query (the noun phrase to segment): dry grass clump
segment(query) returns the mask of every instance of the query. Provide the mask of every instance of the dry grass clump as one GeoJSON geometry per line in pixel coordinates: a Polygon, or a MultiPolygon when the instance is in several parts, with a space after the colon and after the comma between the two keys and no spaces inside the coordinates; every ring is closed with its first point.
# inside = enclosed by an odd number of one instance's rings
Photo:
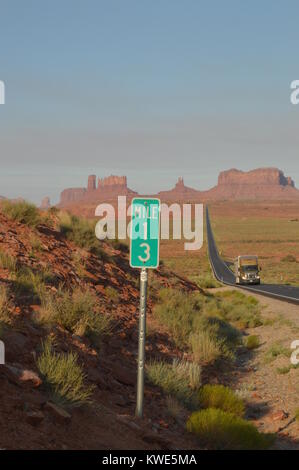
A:
{"type": "Polygon", "coordinates": [[[213,362],[221,358],[233,360],[235,347],[240,341],[240,332],[225,320],[216,298],[212,294],[206,295],[199,293],[187,293],[171,289],[160,289],[159,294],[158,301],[154,308],[154,314],[159,322],[165,325],[178,347],[183,348],[188,348],[193,354],[193,359],[202,364],[213,362]]]}
{"type": "Polygon", "coordinates": [[[1,207],[2,211],[5,215],[11,219],[31,227],[35,227],[39,224],[43,222],[43,218],[40,213],[37,207],[33,204],[23,201],[14,202],[6,200],[1,203],[1,207]]]}
{"type": "Polygon", "coordinates": [[[55,403],[72,407],[77,407],[91,402],[91,398],[94,387],[85,385],[85,375],[81,367],[78,362],[78,356],[73,353],[62,354],[55,352],[52,343],[48,340],[43,345],[41,354],[37,360],[37,366],[45,384],[49,391],[52,399],[55,403]]]}
{"type": "Polygon", "coordinates": [[[190,335],[189,339],[192,352],[194,360],[199,363],[206,364],[213,363],[222,356],[223,343],[211,336],[211,334],[207,331],[200,331],[190,335]]]}
{"type": "Polygon", "coordinates": [[[90,338],[95,345],[99,345],[103,336],[109,333],[111,326],[111,321],[109,317],[99,312],[96,295],[88,290],[84,291],[76,287],[73,291],[67,291],[59,290],[55,296],[51,295],[47,295],[42,305],[38,318],[42,322],[52,324],[56,323],[72,333],[90,338]]]}
{"type": "Polygon", "coordinates": [[[256,450],[268,448],[273,442],[273,435],[262,434],[256,429],[254,425],[239,417],[234,414],[215,408],[209,408],[204,410],[195,412],[191,415],[187,422],[187,430],[195,434],[199,439],[200,443],[206,445],[209,449],[224,450],[228,449],[235,450],[256,450]]]}
{"type": "Polygon", "coordinates": [[[252,350],[258,348],[260,345],[259,337],[256,335],[249,335],[246,341],[246,345],[247,349],[252,350]]]}
{"type": "Polygon", "coordinates": [[[13,288],[14,292],[17,297],[27,297],[34,301],[42,302],[46,294],[46,283],[52,281],[53,277],[51,273],[46,270],[42,270],[38,272],[33,272],[29,267],[24,267],[21,269],[16,271],[13,283],[13,288]]]}
{"type": "Polygon", "coordinates": [[[114,288],[110,286],[107,286],[105,289],[105,293],[107,297],[107,298],[113,302],[117,302],[119,299],[119,295],[118,291],[114,288]]]}
{"type": "Polygon", "coordinates": [[[212,310],[215,316],[216,311],[219,317],[234,324],[239,328],[245,329],[246,328],[253,328],[262,325],[261,312],[261,307],[258,301],[255,297],[246,295],[241,292],[235,290],[219,292],[215,294],[213,301],[206,306],[207,313],[212,310]]]}
{"type": "Polygon", "coordinates": [[[95,228],[96,222],[88,219],[69,214],[68,212],[60,212],[58,216],[59,220],[59,227],[60,231],[67,239],[72,241],[78,246],[86,249],[100,258],[101,260],[106,261],[108,258],[108,256],[101,246],[100,241],[96,237],[95,232],[95,228]]]}
{"type": "Polygon", "coordinates": [[[210,274],[208,274],[204,276],[193,276],[192,279],[199,287],[208,289],[220,287],[222,285],[210,274]]]}
{"type": "Polygon", "coordinates": [[[234,391],[228,387],[221,385],[204,385],[199,391],[198,396],[200,408],[215,408],[220,409],[241,417],[244,415],[245,409],[244,401],[236,395],[234,391]]]}
{"type": "Polygon", "coordinates": [[[174,397],[170,395],[169,394],[166,398],[166,406],[167,414],[171,417],[175,419],[177,422],[181,418],[184,412],[184,409],[180,402],[174,397]]]}
{"type": "Polygon", "coordinates": [[[264,361],[265,363],[269,363],[273,362],[276,358],[282,355],[286,357],[290,357],[290,351],[289,349],[284,347],[280,342],[276,341],[270,347],[266,352],[264,356],[264,361]]]}
{"type": "Polygon", "coordinates": [[[16,271],[16,258],[3,251],[4,250],[0,249],[0,267],[7,270],[12,273],[16,271]]]}
{"type": "Polygon", "coordinates": [[[165,394],[177,399],[181,403],[188,407],[192,407],[196,402],[196,394],[201,384],[201,369],[198,364],[185,361],[174,360],[172,364],[166,363],[167,362],[154,361],[148,364],[146,370],[147,376],[150,382],[162,389],[165,394]]]}
{"type": "Polygon", "coordinates": [[[2,331],[2,335],[3,334],[4,326],[7,325],[11,324],[10,305],[10,303],[8,295],[8,291],[5,285],[0,285],[0,327],[2,331]]]}

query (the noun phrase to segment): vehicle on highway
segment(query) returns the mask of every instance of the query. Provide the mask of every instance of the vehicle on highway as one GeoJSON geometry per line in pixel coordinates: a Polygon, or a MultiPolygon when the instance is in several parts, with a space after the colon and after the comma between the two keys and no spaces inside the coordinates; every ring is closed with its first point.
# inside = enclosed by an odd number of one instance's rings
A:
{"type": "Polygon", "coordinates": [[[254,255],[239,255],[234,261],[235,274],[236,284],[260,284],[260,277],[259,273],[261,269],[258,264],[258,256],[254,255]]]}

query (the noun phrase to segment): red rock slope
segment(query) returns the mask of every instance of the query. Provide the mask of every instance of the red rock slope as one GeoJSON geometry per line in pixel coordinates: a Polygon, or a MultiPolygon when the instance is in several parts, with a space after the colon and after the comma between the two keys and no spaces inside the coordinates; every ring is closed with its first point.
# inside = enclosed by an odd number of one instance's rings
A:
{"type": "MultiPolygon", "coordinates": [[[[6,346],[6,366],[0,365],[0,449],[141,449],[194,448],[196,444],[184,429],[184,424],[176,424],[166,413],[165,399],[158,390],[147,385],[145,396],[145,420],[134,420],[136,371],[138,300],[137,272],[129,269],[127,255],[104,243],[102,247],[107,256],[105,261],[65,240],[59,231],[42,224],[35,229],[7,219],[0,211],[0,250],[16,258],[18,269],[28,267],[35,273],[47,268],[52,274],[52,280],[46,283],[46,289],[55,293],[59,285],[69,288],[79,286],[83,289],[89,289],[96,294],[101,315],[108,315],[112,318],[113,334],[105,339],[99,351],[94,349],[88,339],[74,335],[62,328],[54,325],[51,330],[36,323],[33,316],[41,307],[27,295],[15,295],[14,290],[14,277],[7,268],[0,268],[0,285],[9,288],[9,312],[11,323],[2,336],[6,346]],[[38,373],[36,361],[41,349],[41,343],[50,333],[55,339],[55,346],[58,352],[76,352],[87,376],[86,382],[96,386],[92,405],[65,412],[49,403],[49,397],[38,373]],[[108,286],[116,290],[117,298],[109,296],[108,286]],[[75,262],[79,255],[84,263],[75,262]],[[39,247],[33,250],[32,245],[39,247]]],[[[167,335],[155,332],[147,345],[147,357],[175,357],[177,352],[167,335]]],[[[159,286],[177,282],[178,288],[195,289],[193,285],[161,270],[156,276],[159,286]]],[[[149,301],[149,321],[151,318],[151,305],[149,301]]]]}

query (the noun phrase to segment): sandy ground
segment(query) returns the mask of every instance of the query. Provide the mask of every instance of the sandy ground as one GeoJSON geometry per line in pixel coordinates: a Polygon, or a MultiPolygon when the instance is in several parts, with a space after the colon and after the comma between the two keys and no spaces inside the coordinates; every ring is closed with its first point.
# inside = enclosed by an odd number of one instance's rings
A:
{"type": "MultiPolygon", "coordinates": [[[[246,335],[258,335],[261,345],[253,351],[245,351],[238,357],[235,368],[231,373],[230,380],[234,382],[234,386],[248,403],[248,416],[261,431],[279,433],[274,447],[285,449],[299,449],[299,423],[294,419],[296,409],[299,409],[299,373],[298,369],[291,368],[287,373],[282,373],[277,370],[284,368],[288,369],[290,365],[291,345],[292,341],[299,340],[299,306],[255,294],[251,294],[244,290],[244,295],[254,295],[262,305],[262,316],[264,324],[258,327],[246,330],[246,335]],[[269,350],[274,344],[278,344],[284,348],[284,353],[269,358],[269,350]]],[[[211,290],[213,292],[232,289],[230,286],[211,290]]]]}

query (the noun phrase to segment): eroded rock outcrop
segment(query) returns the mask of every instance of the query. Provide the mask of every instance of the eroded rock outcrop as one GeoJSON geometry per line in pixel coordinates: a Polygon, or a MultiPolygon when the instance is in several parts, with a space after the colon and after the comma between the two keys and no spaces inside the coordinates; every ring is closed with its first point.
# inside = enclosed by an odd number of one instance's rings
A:
{"type": "Polygon", "coordinates": [[[87,191],[92,191],[96,189],[96,175],[89,175],[88,178],[88,182],[87,191]]]}
{"type": "Polygon", "coordinates": [[[121,195],[131,195],[138,194],[127,187],[127,176],[119,176],[113,175],[103,178],[98,178],[98,182],[96,182],[97,178],[96,175],[89,175],[88,177],[87,188],[70,188],[66,189],[61,193],[59,206],[63,207],[78,202],[87,203],[101,201],[107,199],[114,199],[121,195]]]}
{"type": "Polygon", "coordinates": [[[200,196],[201,192],[192,188],[185,186],[183,177],[179,177],[177,183],[176,183],[174,188],[168,191],[162,191],[158,193],[159,197],[164,200],[175,201],[191,200],[196,199],[200,196]]]}
{"type": "Polygon", "coordinates": [[[42,200],[40,207],[40,209],[45,210],[49,209],[51,207],[50,198],[48,197],[44,197],[42,200]]]}
{"type": "Polygon", "coordinates": [[[86,188],[69,188],[62,191],[60,197],[60,205],[62,205],[62,206],[82,200],[86,192],[86,188]]]}
{"type": "Polygon", "coordinates": [[[101,189],[105,189],[108,187],[117,186],[123,186],[127,188],[127,177],[125,176],[119,176],[111,175],[111,176],[103,178],[103,179],[98,178],[98,188],[101,189]]]}

